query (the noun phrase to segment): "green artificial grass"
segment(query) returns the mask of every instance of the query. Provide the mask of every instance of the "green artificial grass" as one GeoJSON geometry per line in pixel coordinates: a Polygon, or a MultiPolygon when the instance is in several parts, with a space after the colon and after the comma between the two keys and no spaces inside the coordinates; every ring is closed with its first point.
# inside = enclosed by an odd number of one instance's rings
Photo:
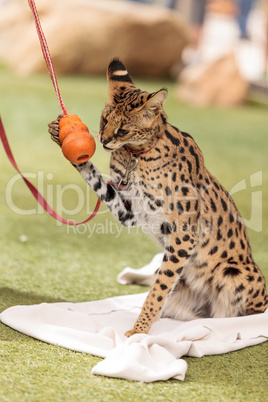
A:
{"type": "MultiPolygon", "coordinates": [[[[144,287],[119,285],[116,281],[116,276],[126,265],[140,267],[148,262],[159,249],[152,239],[134,228],[130,231],[120,226],[102,205],[100,214],[91,223],[72,229],[58,223],[42,211],[30,211],[37,208],[36,203],[26,186],[17,178],[0,145],[0,223],[1,227],[0,282],[0,311],[14,305],[64,301],[80,302],[145,291],[144,287]]],[[[175,380],[146,384],[91,375],[91,369],[100,359],[96,357],[46,344],[28,337],[0,324],[0,401],[7,401],[249,401],[265,401],[267,394],[267,359],[268,343],[224,355],[204,357],[200,359],[186,357],[188,369],[184,383],[175,380]]],[[[204,108],[200,109],[187,106],[176,100],[172,82],[136,80],[142,88],[153,91],[166,86],[170,92],[165,107],[170,122],[193,135],[204,154],[206,165],[229,191],[240,182],[246,183],[246,189],[234,193],[234,199],[243,217],[250,221],[253,192],[258,192],[262,199],[262,206],[258,200],[255,210],[259,225],[257,230],[248,229],[254,257],[267,279],[268,275],[268,220],[267,107],[252,104],[233,109],[204,108]],[[251,188],[250,175],[260,171],[262,182],[251,188]]],[[[17,162],[21,169],[53,205],[69,219],[84,220],[95,205],[96,199],[83,180],[64,158],[47,133],[47,124],[61,112],[48,75],[35,75],[27,78],[15,76],[5,68],[0,67],[0,113],[17,162]],[[78,194],[83,203],[78,208],[78,194]],[[64,213],[76,209],[75,213],[64,213]]],[[[104,77],[60,77],[59,83],[64,101],[70,112],[77,113],[96,136],[101,111],[107,98],[107,85],[104,77]]],[[[97,144],[97,151],[92,160],[104,174],[108,172],[108,155],[97,144]]]]}

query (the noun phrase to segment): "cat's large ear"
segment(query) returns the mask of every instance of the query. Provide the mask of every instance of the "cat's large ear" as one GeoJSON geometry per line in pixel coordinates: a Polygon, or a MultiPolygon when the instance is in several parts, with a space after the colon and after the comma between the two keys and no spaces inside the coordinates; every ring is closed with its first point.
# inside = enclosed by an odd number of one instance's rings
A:
{"type": "Polygon", "coordinates": [[[154,114],[159,110],[161,109],[167,97],[167,91],[166,89],[162,89],[158,91],[148,95],[148,97],[146,101],[142,106],[140,109],[140,110],[148,112],[150,114],[154,114]]]}
{"type": "Polygon", "coordinates": [[[115,95],[118,93],[120,87],[124,86],[125,87],[131,86],[133,87],[135,86],[126,68],[122,62],[118,59],[113,59],[111,63],[109,65],[107,72],[108,86],[109,96],[111,100],[113,100],[115,95]]]}

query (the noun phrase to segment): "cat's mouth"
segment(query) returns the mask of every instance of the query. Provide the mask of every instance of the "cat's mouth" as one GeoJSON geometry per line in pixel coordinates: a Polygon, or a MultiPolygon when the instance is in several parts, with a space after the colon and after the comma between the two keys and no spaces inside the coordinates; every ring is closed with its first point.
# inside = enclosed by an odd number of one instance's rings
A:
{"type": "Polygon", "coordinates": [[[115,150],[115,149],[110,148],[103,144],[103,147],[106,151],[111,152],[115,150]]]}

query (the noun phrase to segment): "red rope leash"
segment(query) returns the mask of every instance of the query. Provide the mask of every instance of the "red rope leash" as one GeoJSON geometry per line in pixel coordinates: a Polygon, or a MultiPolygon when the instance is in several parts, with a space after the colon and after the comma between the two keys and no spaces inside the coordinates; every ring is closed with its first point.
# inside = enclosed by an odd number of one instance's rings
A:
{"type": "Polygon", "coordinates": [[[34,0],[28,0],[28,2],[33,14],[40,43],[42,51],[52,82],[57,96],[59,101],[60,106],[64,115],[68,114],[67,113],[67,110],[64,104],[60,93],[56,76],[49,50],[44,33],[42,29],[41,24],[39,17],[34,0]]]}
{"type": "Polygon", "coordinates": [[[72,221],[67,220],[63,218],[59,215],[49,206],[47,202],[40,193],[35,187],[29,180],[25,178],[19,169],[16,162],[14,158],[8,142],[2,122],[1,117],[0,118],[0,138],[1,140],[9,160],[18,173],[19,173],[27,186],[37,201],[44,209],[48,214],[62,223],[74,226],[87,223],[94,218],[97,213],[100,206],[101,201],[99,198],[93,212],[87,219],[82,222],[77,223],[72,221]]]}
{"type": "MultiPolygon", "coordinates": [[[[36,188],[23,175],[19,169],[16,163],[9,145],[5,131],[0,116],[0,138],[4,147],[4,148],[9,160],[13,166],[21,176],[27,186],[30,190],[37,201],[44,209],[49,214],[56,219],[62,223],[70,225],[78,225],[86,223],[93,219],[97,213],[99,209],[101,201],[99,198],[93,212],[87,219],[82,222],[78,222],[78,223],[64,219],[59,215],[49,206],[47,202],[36,188]]],[[[37,31],[39,38],[43,55],[54,87],[57,96],[59,101],[60,106],[64,115],[67,115],[67,110],[63,102],[59,89],[55,72],[48,47],[41,25],[37,10],[35,5],[34,0],[28,0],[29,5],[33,13],[37,31]]]]}

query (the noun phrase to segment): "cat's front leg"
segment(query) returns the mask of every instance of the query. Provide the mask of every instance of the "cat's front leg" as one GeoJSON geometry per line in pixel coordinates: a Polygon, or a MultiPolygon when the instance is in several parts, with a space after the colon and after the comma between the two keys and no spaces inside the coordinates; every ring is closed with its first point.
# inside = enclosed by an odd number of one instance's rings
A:
{"type": "Polygon", "coordinates": [[[152,285],[145,301],[143,305],[142,310],[134,325],[133,329],[126,332],[125,335],[129,337],[134,334],[141,333],[148,333],[152,325],[158,318],[170,292],[171,292],[175,284],[179,278],[187,259],[186,257],[179,259],[169,252],[165,252],[162,264],[152,285]]]}
{"type": "MultiPolygon", "coordinates": [[[[137,221],[133,209],[131,200],[124,195],[119,192],[109,183],[103,178],[101,174],[95,166],[89,161],[81,164],[72,164],[80,173],[86,181],[90,187],[94,190],[97,195],[106,205],[110,210],[113,215],[125,226],[133,226],[137,224],[137,221]]],[[[59,115],[57,119],[49,123],[49,132],[51,136],[51,139],[55,142],[61,147],[61,143],[59,139],[59,122],[63,115],[59,115]]]]}
{"type": "Polygon", "coordinates": [[[137,224],[137,221],[131,200],[131,199],[119,191],[116,190],[113,185],[106,181],[96,167],[89,161],[84,163],[76,166],[77,169],[86,181],[95,192],[99,198],[103,201],[110,210],[113,215],[125,226],[133,226],[137,224]]]}

